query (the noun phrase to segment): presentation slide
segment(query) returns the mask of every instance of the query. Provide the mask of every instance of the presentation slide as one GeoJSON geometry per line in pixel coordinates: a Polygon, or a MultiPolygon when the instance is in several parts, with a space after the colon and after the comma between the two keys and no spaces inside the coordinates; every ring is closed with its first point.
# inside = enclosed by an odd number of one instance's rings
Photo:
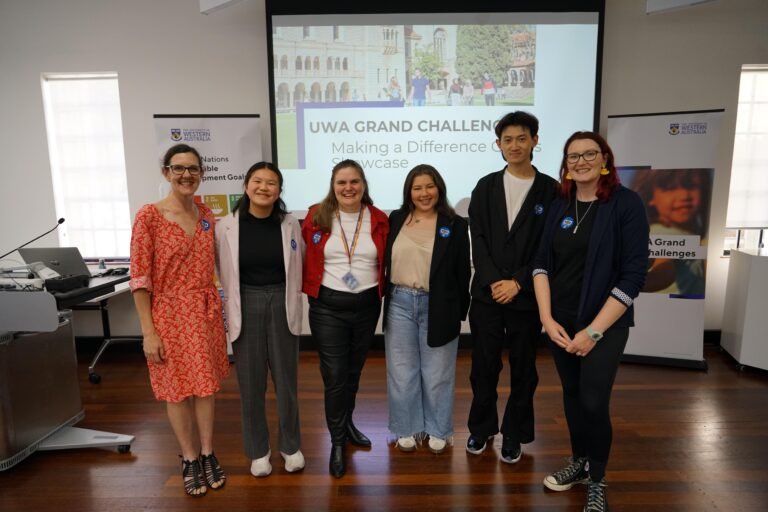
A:
{"type": "Polygon", "coordinates": [[[284,198],[290,210],[301,212],[322,199],[328,189],[331,168],[342,159],[354,159],[364,167],[374,203],[385,211],[397,208],[402,204],[402,185],[407,172],[416,165],[425,163],[436,167],[446,180],[449,200],[462,215],[478,178],[505,166],[495,141],[494,124],[509,111],[525,110],[540,119],[539,144],[535,149],[533,163],[540,171],[557,177],[563,144],[572,131],[593,129],[597,61],[598,13],[499,13],[453,14],[300,15],[272,17],[273,82],[276,159],[285,177],[284,198]]]}

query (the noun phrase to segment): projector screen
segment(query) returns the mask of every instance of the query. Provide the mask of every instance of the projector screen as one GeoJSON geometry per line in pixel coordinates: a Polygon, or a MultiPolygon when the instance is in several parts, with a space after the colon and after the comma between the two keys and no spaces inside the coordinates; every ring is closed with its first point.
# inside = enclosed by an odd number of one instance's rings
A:
{"type": "Polygon", "coordinates": [[[556,177],[564,141],[574,131],[595,128],[599,22],[599,12],[453,13],[281,15],[267,13],[271,24],[273,156],[284,175],[284,198],[289,209],[301,213],[327,194],[331,168],[342,159],[356,159],[365,170],[371,196],[377,206],[388,211],[401,206],[403,180],[410,169],[421,163],[433,165],[445,178],[450,202],[465,216],[469,196],[478,179],[505,166],[495,141],[494,124],[509,111],[523,110],[534,114],[540,120],[539,145],[535,148],[533,164],[541,171],[556,177]]]}

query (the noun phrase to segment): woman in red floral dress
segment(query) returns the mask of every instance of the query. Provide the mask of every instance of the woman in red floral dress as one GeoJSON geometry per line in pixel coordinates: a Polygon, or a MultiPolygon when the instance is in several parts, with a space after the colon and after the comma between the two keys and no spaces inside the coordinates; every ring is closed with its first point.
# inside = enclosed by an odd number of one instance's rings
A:
{"type": "Polygon", "coordinates": [[[162,174],[172,187],[168,196],[156,203],[143,206],[136,215],[131,239],[131,288],[141,324],[144,352],[147,360],[152,388],[156,398],[167,403],[167,414],[182,451],[182,470],[185,492],[192,496],[203,496],[209,489],[220,489],[225,484],[225,476],[213,452],[214,395],[220,388],[221,380],[228,375],[229,369],[220,297],[214,283],[214,218],[210,208],[194,202],[194,195],[202,179],[201,157],[191,146],[180,144],[169,149],[164,156],[162,174]]]}

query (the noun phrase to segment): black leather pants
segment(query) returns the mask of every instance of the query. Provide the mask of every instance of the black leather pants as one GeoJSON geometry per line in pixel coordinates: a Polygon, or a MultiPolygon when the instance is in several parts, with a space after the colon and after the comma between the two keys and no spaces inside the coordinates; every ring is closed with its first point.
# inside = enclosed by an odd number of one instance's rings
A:
{"type": "Polygon", "coordinates": [[[318,347],[324,388],[326,420],[333,444],[343,444],[346,439],[346,426],[355,407],[355,401],[362,369],[374,336],[381,307],[377,287],[358,293],[343,292],[321,287],[318,298],[309,297],[309,321],[312,335],[318,347]]]}

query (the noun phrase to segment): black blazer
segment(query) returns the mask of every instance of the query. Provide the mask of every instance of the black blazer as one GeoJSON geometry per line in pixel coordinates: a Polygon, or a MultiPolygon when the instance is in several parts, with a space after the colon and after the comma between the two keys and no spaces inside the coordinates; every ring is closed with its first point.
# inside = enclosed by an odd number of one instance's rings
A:
{"type": "Polygon", "coordinates": [[[472,193],[469,208],[473,260],[475,273],[472,281],[471,292],[473,300],[497,305],[491,296],[490,285],[498,280],[515,278],[522,289],[512,302],[503,306],[518,310],[537,310],[531,275],[532,265],[551,203],[557,196],[559,185],[554,179],[541,173],[536,169],[534,181],[512,226],[508,230],[505,192],[503,180],[505,170],[498,171],[481,178],[472,193]]]}
{"type": "MultiPolygon", "coordinates": [[[[611,326],[617,328],[634,327],[633,303],[644,285],[648,267],[648,253],[649,225],[644,204],[637,193],[620,185],[605,202],[598,202],[598,207],[588,246],[577,315],[577,329],[584,328],[592,322],[610,295],[629,309],[611,326]]],[[[552,205],[534,264],[533,274],[555,272],[552,252],[552,239],[570,202],[559,197],[552,205]]]]}
{"type": "MultiPolygon", "coordinates": [[[[447,344],[459,335],[462,320],[466,318],[469,307],[470,253],[467,221],[457,215],[452,219],[442,215],[438,215],[430,269],[428,323],[428,346],[437,347],[447,344]]],[[[389,218],[390,226],[385,255],[387,293],[385,297],[383,326],[385,330],[390,296],[391,282],[392,247],[409,214],[408,210],[400,209],[392,212],[389,218]]]]}

